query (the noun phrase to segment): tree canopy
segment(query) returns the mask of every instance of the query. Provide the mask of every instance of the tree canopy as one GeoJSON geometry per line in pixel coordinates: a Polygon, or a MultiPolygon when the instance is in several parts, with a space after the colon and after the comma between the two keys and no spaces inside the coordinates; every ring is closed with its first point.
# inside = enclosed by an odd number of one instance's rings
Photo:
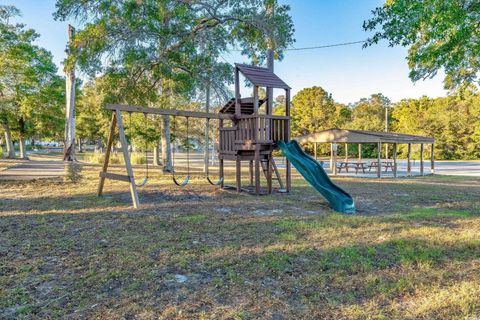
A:
{"type": "Polygon", "coordinates": [[[53,62],[51,53],[33,43],[40,36],[32,29],[28,29],[22,24],[14,24],[10,23],[11,18],[17,16],[21,13],[13,6],[0,6],[0,119],[4,126],[9,126],[22,145],[21,154],[25,157],[24,140],[31,137],[35,134],[45,137],[58,138],[55,128],[62,127],[60,112],[63,100],[63,85],[61,79],[57,74],[57,68],[53,62]]]}
{"type": "Polygon", "coordinates": [[[375,31],[364,46],[375,44],[382,40],[387,40],[390,46],[399,45],[409,47],[407,59],[411,70],[410,77],[413,81],[434,77],[440,69],[444,69],[446,76],[444,83],[446,88],[453,89],[479,82],[478,75],[480,68],[480,23],[480,2],[473,0],[387,0],[384,5],[372,11],[374,17],[364,22],[363,26],[366,31],[375,31]]]}
{"type": "Polygon", "coordinates": [[[258,52],[264,50],[269,35],[274,37],[277,56],[281,58],[281,51],[293,41],[293,25],[288,14],[289,6],[277,5],[274,16],[268,14],[263,0],[244,1],[240,0],[228,1],[219,0],[205,1],[188,1],[180,0],[158,1],[149,0],[141,1],[115,1],[105,0],[86,2],[66,0],[57,0],[55,17],[59,19],[74,18],[84,23],[83,30],[77,31],[71,46],[72,60],[67,63],[67,67],[72,67],[73,59],[77,61],[81,69],[92,75],[109,73],[125,76],[128,80],[123,86],[141,96],[150,92],[162,93],[161,82],[168,80],[175,84],[170,86],[177,93],[192,93],[207,80],[213,83],[214,91],[216,83],[223,84],[227,79],[226,74],[231,74],[229,64],[216,61],[220,53],[226,51],[228,46],[240,45],[244,53],[261,56],[258,52]]]}

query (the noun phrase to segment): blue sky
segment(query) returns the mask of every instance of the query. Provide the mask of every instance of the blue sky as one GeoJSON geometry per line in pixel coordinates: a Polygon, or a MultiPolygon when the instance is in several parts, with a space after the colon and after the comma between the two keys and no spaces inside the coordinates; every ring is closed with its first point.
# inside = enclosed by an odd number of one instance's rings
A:
{"type": "MultiPolygon", "coordinates": [[[[348,46],[305,51],[288,51],[284,60],[276,64],[276,73],[290,85],[295,93],[305,87],[320,86],[332,93],[335,100],[344,103],[354,102],[371,94],[381,92],[393,101],[397,101],[403,98],[413,98],[425,95],[432,97],[443,96],[447,93],[443,88],[443,75],[439,75],[434,79],[412,83],[408,77],[408,66],[406,60],[407,48],[389,48],[384,42],[376,46],[362,49],[361,44],[348,46]]],[[[290,5],[295,27],[296,48],[364,40],[369,35],[362,30],[362,22],[371,15],[370,11],[382,4],[382,0],[279,0],[290,5]]],[[[1,4],[13,4],[21,10],[23,15],[21,21],[41,34],[38,44],[52,52],[56,63],[61,67],[67,38],[67,22],[54,21],[52,14],[55,10],[55,0],[0,0],[1,4]]],[[[235,53],[223,55],[229,62],[247,62],[246,58],[240,57],[235,53]]]]}

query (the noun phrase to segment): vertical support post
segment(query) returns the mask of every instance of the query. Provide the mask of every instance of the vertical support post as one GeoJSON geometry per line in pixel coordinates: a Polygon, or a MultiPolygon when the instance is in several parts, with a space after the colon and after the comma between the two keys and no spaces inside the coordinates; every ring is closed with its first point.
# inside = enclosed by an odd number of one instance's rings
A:
{"type": "MultiPolygon", "coordinates": [[[[386,106],[385,109],[385,132],[388,132],[388,106],[386,106]]],[[[385,143],[385,159],[388,159],[388,143],[385,143]]]]}
{"type": "Polygon", "coordinates": [[[272,182],[272,169],[273,155],[270,155],[272,156],[268,158],[267,167],[267,182],[268,194],[271,194],[273,189],[272,182]]]}
{"type": "Polygon", "coordinates": [[[250,186],[253,186],[254,184],[254,175],[253,166],[253,162],[251,159],[249,162],[249,168],[250,182],[250,186]]]}
{"type": "Polygon", "coordinates": [[[139,207],[139,201],[138,194],[136,188],[135,181],[131,164],[130,157],[128,150],[128,144],[125,135],[123,121],[121,117],[121,113],[119,110],[115,110],[117,121],[120,140],[122,146],[122,150],[125,164],[126,168],[128,177],[129,175],[130,185],[130,189],[132,198],[132,202],[135,209],[139,207]]]}
{"type": "Polygon", "coordinates": [[[254,115],[258,115],[259,102],[258,89],[259,87],[255,85],[253,91],[253,100],[254,115]]]}
{"type": "Polygon", "coordinates": [[[362,156],[362,144],[358,144],[358,162],[361,162],[362,156]]]}
{"type": "Polygon", "coordinates": [[[409,142],[408,146],[407,155],[407,176],[411,176],[411,145],[409,142]]]}
{"type": "Polygon", "coordinates": [[[237,192],[241,192],[241,161],[238,155],[237,154],[236,163],[236,178],[237,192]]]}
{"type": "Polygon", "coordinates": [[[334,154],[333,147],[333,143],[330,143],[330,169],[332,172],[333,174],[333,152],[334,154]]]}
{"type": "MultiPolygon", "coordinates": [[[[219,121],[219,146],[218,150],[219,160],[219,177],[224,177],[224,160],[222,155],[221,154],[222,147],[222,143],[220,131],[223,127],[224,125],[224,121],[225,120],[221,119],[219,121]]],[[[224,179],[222,179],[221,186],[222,190],[224,187],[224,179]]]]}
{"type": "Polygon", "coordinates": [[[337,176],[337,152],[338,148],[337,147],[333,147],[333,175],[336,176],[337,176]]]}
{"type": "Polygon", "coordinates": [[[423,176],[424,176],[424,153],[423,155],[424,151],[424,144],[422,144],[424,143],[420,144],[420,175],[423,176]]]}
{"type": "Polygon", "coordinates": [[[236,116],[240,116],[241,114],[240,94],[240,84],[239,70],[236,66],[235,71],[235,112],[236,116]]]}
{"type": "Polygon", "coordinates": [[[431,173],[434,174],[435,172],[435,167],[434,150],[434,143],[432,143],[431,146],[431,173]]]}
{"type": "Polygon", "coordinates": [[[377,177],[380,178],[381,178],[381,155],[382,149],[381,151],[382,143],[380,142],[378,142],[377,147],[377,177]]]}
{"type": "MultiPolygon", "coordinates": [[[[115,133],[115,128],[117,120],[116,121],[116,116],[115,112],[112,112],[112,119],[110,125],[108,138],[106,148],[104,161],[102,169],[102,173],[106,173],[108,168],[111,151],[113,144],[115,133]]],[[[103,194],[104,183],[105,181],[105,177],[100,177],[97,194],[100,196],[103,194]]]]}
{"type": "Polygon", "coordinates": [[[314,142],[314,159],[317,160],[317,142],[314,142]]]}
{"type": "Polygon", "coordinates": [[[397,143],[394,143],[393,146],[393,175],[395,179],[397,176],[397,143]]]}
{"type": "Polygon", "coordinates": [[[348,162],[348,143],[345,143],[345,162],[348,162]]]}
{"type": "MultiPolygon", "coordinates": [[[[287,192],[291,192],[291,165],[289,160],[287,158],[286,163],[286,188],[287,192]]],[[[290,117],[290,89],[286,89],[286,116],[290,117]]],[[[286,141],[289,142],[290,140],[290,136],[291,132],[290,127],[290,120],[291,119],[287,120],[288,125],[286,127],[286,132],[287,130],[286,137],[286,141]]]]}
{"type": "Polygon", "coordinates": [[[259,195],[260,193],[260,146],[258,143],[255,147],[255,153],[254,157],[255,165],[255,191],[256,195],[259,195]]]}

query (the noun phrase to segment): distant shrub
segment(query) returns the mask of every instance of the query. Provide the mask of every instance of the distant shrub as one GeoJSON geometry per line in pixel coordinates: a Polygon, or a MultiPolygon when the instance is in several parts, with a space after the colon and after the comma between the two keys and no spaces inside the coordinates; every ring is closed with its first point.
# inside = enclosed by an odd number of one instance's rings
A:
{"type": "MultiPolygon", "coordinates": [[[[104,163],[105,155],[104,153],[94,153],[87,155],[85,158],[86,162],[97,164],[102,164],[104,163]]],[[[109,163],[112,164],[122,164],[124,163],[123,159],[120,154],[110,154],[110,159],[109,163]]]]}
{"type": "MultiPolygon", "coordinates": [[[[85,156],[85,161],[90,163],[99,164],[103,164],[105,158],[105,154],[103,153],[92,153],[85,156]]],[[[141,165],[146,163],[146,161],[144,153],[137,152],[133,152],[130,154],[131,162],[134,165],[141,165]]],[[[117,154],[111,153],[110,155],[110,159],[109,163],[112,164],[124,164],[123,156],[122,152],[117,154]]]]}
{"type": "Polygon", "coordinates": [[[145,156],[144,153],[140,153],[134,152],[132,153],[131,154],[131,163],[136,165],[145,164],[146,162],[145,156]]]}

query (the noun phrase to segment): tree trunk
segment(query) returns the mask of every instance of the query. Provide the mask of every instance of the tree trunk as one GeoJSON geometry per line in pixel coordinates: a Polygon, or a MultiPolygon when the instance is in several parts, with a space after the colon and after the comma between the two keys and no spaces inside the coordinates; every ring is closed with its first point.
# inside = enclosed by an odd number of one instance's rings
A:
{"type": "MultiPolygon", "coordinates": [[[[206,119],[205,126],[205,130],[204,157],[204,172],[206,173],[208,172],[209,158],[209,119],[206,119]]],[[[206,90],[206,106],[205,110],[208,114],[209,111],[210,105],[210,83],[207,83],[206,90]]]]}
{"type": "Polygon", "coordinates": [[[80,153],[84,152],[83,151],[82,139],[80,138],[78,138],[78,152],[80,153]]]}
{"type": "MultiPolygon", "coordinates": [[[[75,161],[75,95],[75,74],[74,67],[70,67],[72,68],[66,71],[66,111],[65,134],[64,157],[64,161],[75,161]]],[[[73,36],[74,32],[74,28],[70,25],[68,27],[69,39],[71,40],[73,36]]]]}
{"type": "Polygon", "coordinates": [[[173,168],[172,167],[171,145],[170,140],[171,140],[170,133],[170,119],[168,115],[164,115],[162,116],[163,120],[162,135],[161,139],[162,149],[162,157],[163,171],[166,172],[171,172],[173,168]]]}
{"type": "Polygon", "coordinates": [[[20,137],[19,142],[19,144],[20,158],[23,159],[27,160],[28,159],[27,155],[26,146],[26,142],[24,137],[20,137]]]}
{"type": "Polygon", "coordinates": [[[159,158],[160,144],[159,142],[156,142],[154,146],[153,155],[153,165],[155,166],[159,166],[160,164],[159,158]]]}
{"type": "Polygon", "coordinates": [[[15,156],[13,141],[12,141],[10,129],[7,123],[2,123],[2,126],[4,130],[5,134],[5,139],[7,151],[7,158],[13,159],[15,156]]]}

